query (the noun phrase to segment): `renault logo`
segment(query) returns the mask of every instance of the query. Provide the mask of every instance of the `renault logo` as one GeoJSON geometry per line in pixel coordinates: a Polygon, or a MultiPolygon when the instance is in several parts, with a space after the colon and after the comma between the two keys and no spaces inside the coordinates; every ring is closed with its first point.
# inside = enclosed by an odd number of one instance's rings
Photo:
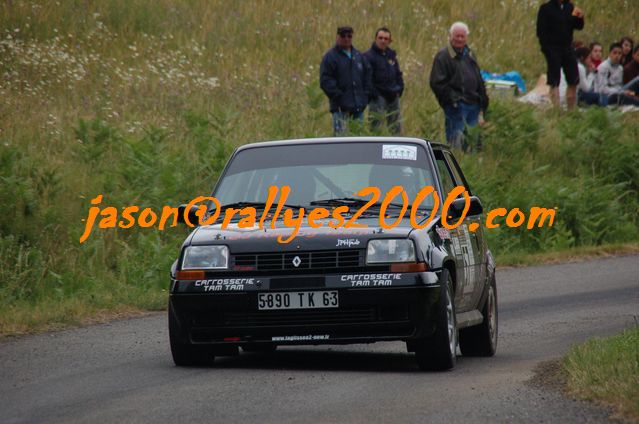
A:
{"type": "Polygon", "coordinates": [[[295,256],[293,260],[292,259],[292,263],[295,267],[299,267],[300,263],[301,265],[301,260],[299,256],[295,256]]]}

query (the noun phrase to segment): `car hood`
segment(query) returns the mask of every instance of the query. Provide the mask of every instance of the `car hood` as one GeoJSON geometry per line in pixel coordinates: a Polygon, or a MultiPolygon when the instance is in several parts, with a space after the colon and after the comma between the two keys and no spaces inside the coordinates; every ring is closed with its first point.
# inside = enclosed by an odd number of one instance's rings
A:
{"type": "MultiPolygon", "coordinates": [[[[265,224],[265,228],[260,230],[257,226],[252,228],[238,228],[236,224],[232,224],[223,229],[220,224],[198,227],[185,244],[198,245],[223,244],[228,246],[233,253],[263,251],[309,250],[344,249],[364,249],[369,239],[390,238],[403,238],[408,236],[412,229],[409,219],[403,219],[400,224],[392,229],[387,230],[380,227],[378,218],[358,219],[357,224],[367,225],[366,228],[343,228],[334,229],[328,226],[329,220],[317,220],[324,225],[320,228],[313,228],[309,226],[301,226],[295,237],[289,243],[279,243],[277,239],[281,236],[284,240],[288,239],[293,230],[289,228],[285,228],[282,222],[278,221],[277,225],[282,228],[270,229],[270,222],[265,224]]],[[[388,218],[389,224],[393,222],[392,218],[388,218]]]]}

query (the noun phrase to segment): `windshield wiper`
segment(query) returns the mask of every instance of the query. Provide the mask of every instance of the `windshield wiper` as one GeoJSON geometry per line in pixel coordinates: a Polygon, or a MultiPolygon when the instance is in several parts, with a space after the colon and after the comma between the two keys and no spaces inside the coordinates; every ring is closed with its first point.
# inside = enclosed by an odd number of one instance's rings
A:
{"type": "MultiPolygon", "coordinates": [[[[349,209],[347,213],[351,215],[357,212],[360,208],[370,201],[369,200],[356,198],[346,197],[338,198],[327,199],[312,201],[310,203],[311,206],[325,206],[332,207],[347,206],[349,209]]],[[[373,211],[366,210],[360,213],[362,216],[375,215],[373,211]]]]}
{"type": "MultiPolygon", "coordinates": [[[[265,202],[263,202],[241,201],[243,202],[237,202],[226,204],[221,206],[221,209],[232,208],[242,208],[246,207],[263,208],[267,206],[265,202]]],[[[284,204],[281,206],[288,208],[299,209],[305,206],[299,205],[284,204]]],[[[270,208],[276,208],[278,205],[278,203],[273,203],[270,208]]]]}
{"type": "Polygon", "coordinates": [[[266,207],[266,206],[265,202],[240,201],[242,202],[236,202],[223,205],[221,205],[221,209],[232,208],[238,208],[251,207],[262,208],[266,207]]]}
{"type": "MultiPolygon", "coordinates": [[[[221,213],[216,222],[218,222],[224,219],[224,211],[229,208],[240,209],[247,207],[253,207],[257,210],[261,210],[267,207],[266,202],[240,201],[242,202],[237,202],[221,205],[220,209],[221,213]]],[[[302,208],[307,208],[301,205],[283,204],[282,210],[289,209],[293,209],[294,211],[298,211],[302,208]]],[[[278,202],[272,204],[269,210],[269,216],[272,216],[278,206],[278,202]]],[[[242,219],[242,216],[236,214],[231,218],[230,222],[236,222],[242,219]]],[[[216,208],[208,209],[207,215],[212,215],[216,208]]]]}
{"type": "MultiPolygon", "coordinates": [[[[357,213],[359,207],[365,206],[371,199],[367,199],[346,197],[344,198],[338,198],[319,200],[310,202],[310,205],[315,206],[348,206],[350,215],[351,214],[357,213]]],[[[373,216],[377,215],[377,212],[368,209],[371,208],[378,210],[381,206],[382,202],[377,202],[372,204],[371,204],[369,208],[360,212],[360,216],[373,216]]],[[[388,203],[388,207],[394,208],[401,208],[404,206],[399,203],[388,203]]]]}
{"type": "MultiPolygon", "coordinates": [[[[352,198],[347,197],[343,198],[336,198],[332,199],[318,200],[310,202],[310,205],[327,206],[331,206],[342,205],[360,207],[358,206],[363,206],[368,203],[371,199],[366,199],[352,198]]],[[[387,203],[387,206],[392,207],[402,208],[404,205],[401,203],[387,203]]],[[[381,207],[383,202],[377,202],[372,204],[371,203],[371,207],[381,207]]]]}
{"type": "Polygon", "coordinates": [[[343,205],[350,206],[361,206],[367,203],[369,201],[365,199],[354,198],[350,197],[343,197],[341,198],[336,198],[319,200],[311,201],[310,204],[312,206],[339,206],[343,205]]]}
{"type": "MultiPolygon", "coordinates": [[[[394,203],[392,202],[385,204],[389,207],[403,208],[405,204],[401,203],[394,203]]],[[[372,205],[372,206],[381,207],[381,206],[383,202],[377,202],[372,205]]],[[[408,204],[407,207],[410,208],[410,204],[408,204]]]]}

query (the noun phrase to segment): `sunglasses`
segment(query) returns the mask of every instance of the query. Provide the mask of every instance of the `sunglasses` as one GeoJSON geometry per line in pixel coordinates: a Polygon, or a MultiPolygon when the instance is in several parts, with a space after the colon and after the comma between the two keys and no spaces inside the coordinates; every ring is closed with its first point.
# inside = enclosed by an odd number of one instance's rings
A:
{"type": "Polygon", "coordinates": [[[351,33],[345,33],[344,34],[340,34],[338,35],[342,38],[353,38],[353,34],[351,33]]]}

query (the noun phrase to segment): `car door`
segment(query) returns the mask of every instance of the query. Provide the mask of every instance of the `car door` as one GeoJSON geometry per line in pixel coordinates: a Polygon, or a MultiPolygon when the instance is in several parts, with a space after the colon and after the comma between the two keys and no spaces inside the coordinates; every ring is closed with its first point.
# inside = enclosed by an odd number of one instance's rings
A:
{"type": "MultiPolygon", "coordinates": [[[[467,219],[454,230],[450,230],[451,248],[456,265],[456,281],[455,304],[458,311],[465,311],[469,309],[473,297],[475,268],[473,251],[467,229],[467,219]]],[[[458,184],[447,160],[442,150],[434,149],[435,162],[438,169],[442,191],[440,194],[442,205],[449,192],[453,190],[458,184]]]]}
{"type": "MultiPolygon", "coordinates": [[[[470,273],[472,282],[472,295],[468,300],[471,305],[476,305],[483,292],[486,278],[486,263],[487,259],[486,252],[486,244],[483,225],[482,224],[482,214],[468,215],[461,226],[465,237],[468,241],[471,250],[473,266],[474,270],[470,273]],[[477,224],[473,226],[478,228],[474,231],[470,231],[471,224],[477,224]]],[[[464,186],[470,195],[472,195],[470,187],[458,163],[451,152],[444,150],[443,153],[455,179],[456,184],[464,186]]]]}

